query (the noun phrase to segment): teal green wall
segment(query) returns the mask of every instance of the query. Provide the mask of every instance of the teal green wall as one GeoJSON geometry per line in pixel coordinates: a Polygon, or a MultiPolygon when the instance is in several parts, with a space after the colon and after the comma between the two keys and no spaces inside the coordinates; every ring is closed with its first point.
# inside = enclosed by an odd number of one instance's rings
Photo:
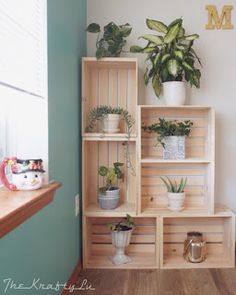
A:
{"type": "MultiPolygon", "coordinates": [[[[0,240],[0,294],[3,294],[3,278],[11,278],[18,283],[30,284],[34,278],[39,278],[44,283],[66,282],[80,257],[81,243],[80,218],[75,218],[74,198],[80,189],[80,174],[79,170],[80,164],[79,154],[80,146],[79,130],[80,126],[80,106],[79,102],[80,94],[80,57],[85,54],[86,44],[85,28],[86,24],[86,0],[48,0],[48,28],[49,96],[49,177],[63,182],[63,186],[56,194],[54,202],[0,240]]],[[[11,289],[5,294],[33,294],[56,294],[51,291],[15,291],[11,289]]]]}

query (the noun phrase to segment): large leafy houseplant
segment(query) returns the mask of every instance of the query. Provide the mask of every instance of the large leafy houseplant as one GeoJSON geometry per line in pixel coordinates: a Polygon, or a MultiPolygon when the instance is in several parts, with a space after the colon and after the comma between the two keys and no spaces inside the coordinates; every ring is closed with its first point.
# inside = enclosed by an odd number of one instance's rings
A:
{"type": "Polygon", "coordinates": [[[183,27],[183,21],[181,18],[173,21],[171,24],[167,25],[159,21],[150,19],[146,19],[146,24],[149,29],[158,33],[155,34],[146,34],[139,37],[149,42],[145,47],[133,46],[130,49],[131,52],[137,53],[139,52],[148,54],[146,61],[147,61],[146,71],[144,75],[145,84],[147,85],[151,79],[154,92],[158,98],[162,92],[162,83],[172,81],[186,81],[198,88],[200,87],[200,81],[201,73],[195,64],[196,61],[201,64],[200,60],[193,48],[194,41],[200,37],[196,34],[186,35],[185,30],[183,27]]]}
{"type": "Polygon", "coordinates": [[[99,59],[103,57],[119,57],[126,43],[125,37],[126,39],[130,34],[132,30],[131,26],[127,23],[123,25],[117,25],[113,22],[111,22],[104,26],[104,30],[103,35],[104,36],[100,37],[101,31],[100,25],[96,23],[93,23],[89,24],[86,30],[91,33],[96,33],[98,34],[96,44],[96,55],[97,59],[99,59]]]}

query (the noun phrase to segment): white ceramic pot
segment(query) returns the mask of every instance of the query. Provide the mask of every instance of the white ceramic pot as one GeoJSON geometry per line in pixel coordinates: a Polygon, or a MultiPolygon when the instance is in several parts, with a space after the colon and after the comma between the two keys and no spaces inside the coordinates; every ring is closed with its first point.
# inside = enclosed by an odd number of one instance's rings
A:
{"type": "Polygon", "coordinates": [[[164,82],[163,85],[163,95],[165,99],[167,105],[172,106],[180,106],[185,104],[186,96],[185,82],[179,81],[172,81],[168,82],[164,82]]]}
{"type": "Polygon", "coordinates": [[[112,239],[112,243],[115,247],[116,248],[116,252],[114,256],[110,257],[111,260],[113,264],[118,265],[125,264],[131,262],[131,258],[129,256],[125,255],[125,247],[129,245],[131,237],[132,231],[134,229],[129,229],[131,230],[123,231],[112,231],[111,233],[112,239]]]}
{"type": "Polygon", "coordinates": [[[103,132],[108,133],[117,133],[121,130],[119,129],[120,115],[118,114],[108,114],[103,120],[103,132]]]}
{"type": "Polygon", "coordinates": [[[168,209],[175,212],[182,211],[184,208],[185,192],[181,193],[173,193],[169,192],[167,193],[168,201],[168,209]]]}
{"type": "Polygon", "coordinates": [[[178,160],[185,159],[185,136],[168,136],[164,138],[165,147],[163,150],[163,158],[166,159],[173,159],[178,160]]]}

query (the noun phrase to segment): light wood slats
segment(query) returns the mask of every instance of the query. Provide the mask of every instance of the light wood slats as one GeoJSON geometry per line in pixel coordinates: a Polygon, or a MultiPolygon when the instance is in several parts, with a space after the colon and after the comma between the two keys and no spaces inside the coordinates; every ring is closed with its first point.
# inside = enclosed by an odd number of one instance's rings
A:
{"type": "Polygon", "coordinates": [[[163,218],[163,230],[161,239],[163,248],[162,252],[163,254],[161,264],[163,268],[169,268],[173,267],[180,268],[191,267],[183,258],[183,243],[187,236],[187,232],[192,231],[198,231],[203,233],[203,238],[206,242],[207,256],[205,263],[199,263],[198,267],[230,267],[234,265],[234,253],[232,250],[232,244],[234,246],[234,234],[232,237],[232,229],[235,233],[235,216],[223,217],[212,216],[211,218],[203,217],[193,217],[167,218],[163,218]],[[180,265],[176,266],[176,261],[179,261],[180,265]]]}

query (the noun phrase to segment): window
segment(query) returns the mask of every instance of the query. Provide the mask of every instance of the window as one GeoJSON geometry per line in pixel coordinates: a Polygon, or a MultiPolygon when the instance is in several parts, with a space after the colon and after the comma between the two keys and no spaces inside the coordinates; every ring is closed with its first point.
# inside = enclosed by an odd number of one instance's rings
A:
{"type": "Polygon", "coordinates": [[[46,164],[48,155],[47,148],[48,144],[47,137],[48,133],[47,118],[47,20],[46,15],[47,0],[0,0],[0,158],[7,156],[16,156],[20,158],[42,158],[46,164]]]}

